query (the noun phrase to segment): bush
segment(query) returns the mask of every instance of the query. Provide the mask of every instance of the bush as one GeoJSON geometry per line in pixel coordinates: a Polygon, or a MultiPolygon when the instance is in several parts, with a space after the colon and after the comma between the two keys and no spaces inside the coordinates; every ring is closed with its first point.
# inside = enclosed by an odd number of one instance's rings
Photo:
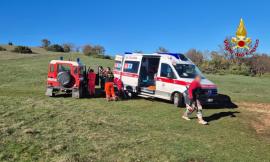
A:
{"type": "Polygon", "coordinates": [[[13,52],[22,53],[26,54],[30,54],[33,53],[31,49],[32,48],[30,48],[26,46],[18,46],[14,48],[13,52]]]}
{"type": "Polygon", "coordinates": [[[48,47],[47,46],[47,51],[58,52],[64,52],[64,48],[60,45],[56,44],[54,44],[52,45],[48,47]]]}
{"type": "Polygon", "coordinates": [[[107,55],[92,55],[96,58],[107,59],[111,60],[113,58],[111,56],[107,55]]]}
{"type": "Polygon", "coordinates": [[[6,49],[5,48],[0,46],[0,51],[6,51],[6,49]]]}
{"type": "Polygon", "coordinates": [[[238,65],[235,64],[235,65],[230,66],[229,72],[232,74],[245,75],[247,76],[250,75],[250,67],[248,67],[248,66],[244,64],[238,65]]]}
{"type": "Polygon", "coordinates": [[[104,55],[104,59],[107,59],[111,60],[112,58],[112,57],[108,55],[104,55]]]}

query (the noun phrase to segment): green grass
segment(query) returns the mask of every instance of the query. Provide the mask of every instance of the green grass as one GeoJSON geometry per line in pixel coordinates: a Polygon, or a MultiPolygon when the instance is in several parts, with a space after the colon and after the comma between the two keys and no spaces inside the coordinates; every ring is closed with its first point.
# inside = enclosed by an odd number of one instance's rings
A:
{"type": "MultiPolygon", "coordinates": [[[[107,102],[102,98],[81,99],[63,98],[50,98],[45,96],[45,88],[48,62],[52,59],[59,58],[59,54],[48,53],[44,51],[36,55],[24,55],[5,52],[0,53],[0,152],[0,161],[253,161],[270,161],[270,147],[269,136],[259,136],[251,126],[250,121],[260,113],[248,111],[244,108],[232,109],[204,109],[204,116],[211,117],[210,125],[204,126],[197,124],[195,119],[189,121],[183,121],[180,116],[184,110],[175,108],[172,104],[156,100],[137,99],[117,102],[107,102]]],[[[269,90],[270,77],[258,78],[231,75],[223,76],[209,75],[208,77],[218,85],[220,93],[230,95],[233,101],[240,102],[259,102],[270,103],[269,96],[269,90]]],[[[114,61],[91,58],[77,54],[63,56],[75,59],[79,55],[86,64],[96,68],[97,65],[112,66],[114,61]]]]}

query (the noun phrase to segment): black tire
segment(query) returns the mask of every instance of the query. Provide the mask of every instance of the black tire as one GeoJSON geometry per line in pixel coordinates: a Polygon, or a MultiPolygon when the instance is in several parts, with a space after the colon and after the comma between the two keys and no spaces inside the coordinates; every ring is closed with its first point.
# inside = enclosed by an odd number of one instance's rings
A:
{"type": "Polygon", "coordinates": [[[70,88],[72,85],[71,86],[72,78],[70,72],[65,71],[63,72],[59,72],[57,76],[57,80],[61,85],[62,86],[66,88],[70,88]]]}
{"type": "Polygon", "coordinates": [[[184,102],[183,95],[180,93],[177,92],[173,94],[172,98],[173,102],[176,107],[184,107],[184,102]]]}

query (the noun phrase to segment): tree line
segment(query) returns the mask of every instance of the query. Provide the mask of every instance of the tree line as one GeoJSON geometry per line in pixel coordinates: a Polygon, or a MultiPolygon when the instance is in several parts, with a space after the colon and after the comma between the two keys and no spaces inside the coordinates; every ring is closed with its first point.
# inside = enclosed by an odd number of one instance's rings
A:
{"type": "MultiPolygon", "coordinates": [[[[219,74],[234,74],[254,76],[261,76],[267,73],[270,73],[270,56],[266,54],[258,54],[258,53],[248,57],[239,58],[227,53],[222,50],[219,52],[215,51],[209,52],[202,52],[198,50],[194,49],[190,49],[190,50],[184,54],[193,61],[204,73],[219,74]]],[[[87,44],[81,47],[77,47],[71,43],[65,43],[61,45],[59,44],[52,44],[50,40],[46,39],[41,39],[41,47],[48,51],[57,52],[80,52],[87,56],[98,57],[96,58],[112,59],[112,57],[105,54],[105,49],[102,45],[97,45],[87,44]]],[[[24,46],[17,46],[11,51],[19,53],[33,53],[30,47],[24,46]]],[[[169,50],[163,47],[159,47],[155,52],[169,52],[169,50]]],[[[136,50],[132,52],[142,53],[144,52],[140,50],[136,50]]],[[[0,51],[6,51],[6,49],[0,46],[0,51]]],[[[9,42],[8,45],[13,46],[13,42],[9,42]]]]}
{"type": "Polygon", "coordinates": [[[195,49],[190,49],[186,54],[186,56],[192,60],[204,73],[221,74],[236,74],[250,76],[261,76],[267,73],[270,73],[270,57],[266,54],[258,54],[258,53],[251,56],[245,57],[240,58],[230,54],[223,52],[221,52],[213,51],[208,54],[202,52],[195,49]],[[206,57],[206,56],[210,54],[210,58],[206,57]]]}

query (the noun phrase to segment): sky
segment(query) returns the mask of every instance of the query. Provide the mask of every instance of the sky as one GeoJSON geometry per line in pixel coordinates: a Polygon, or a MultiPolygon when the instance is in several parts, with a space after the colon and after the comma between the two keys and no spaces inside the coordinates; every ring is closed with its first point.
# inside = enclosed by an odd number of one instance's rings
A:
{"type": "Polygon", "coordinates": [[[154,52],[160,46],[164,47],[171,52],[179,52],[183,53],[193,48],[203,51],[219,50],[226,36],[234,36],[241,17],[243,18],[248,34],[253,40],[259,39],[260,43],[257,51],[263,53],[270,53],[270,1],[264,0],[236,0],[228,0],[224,1],[218,0],[1,0],[0,9],[0,44],[5,44],[10,41],[17,45],[37,46],[41,46],[41,39],[46,38],[53,43],[63,44],[64,43],[72,43],[78,46],[82,46],[86,44],[98,44],[104,46],[107,54],[112,55],[125,52],[138,50],[148,53],[154,52]]]}

